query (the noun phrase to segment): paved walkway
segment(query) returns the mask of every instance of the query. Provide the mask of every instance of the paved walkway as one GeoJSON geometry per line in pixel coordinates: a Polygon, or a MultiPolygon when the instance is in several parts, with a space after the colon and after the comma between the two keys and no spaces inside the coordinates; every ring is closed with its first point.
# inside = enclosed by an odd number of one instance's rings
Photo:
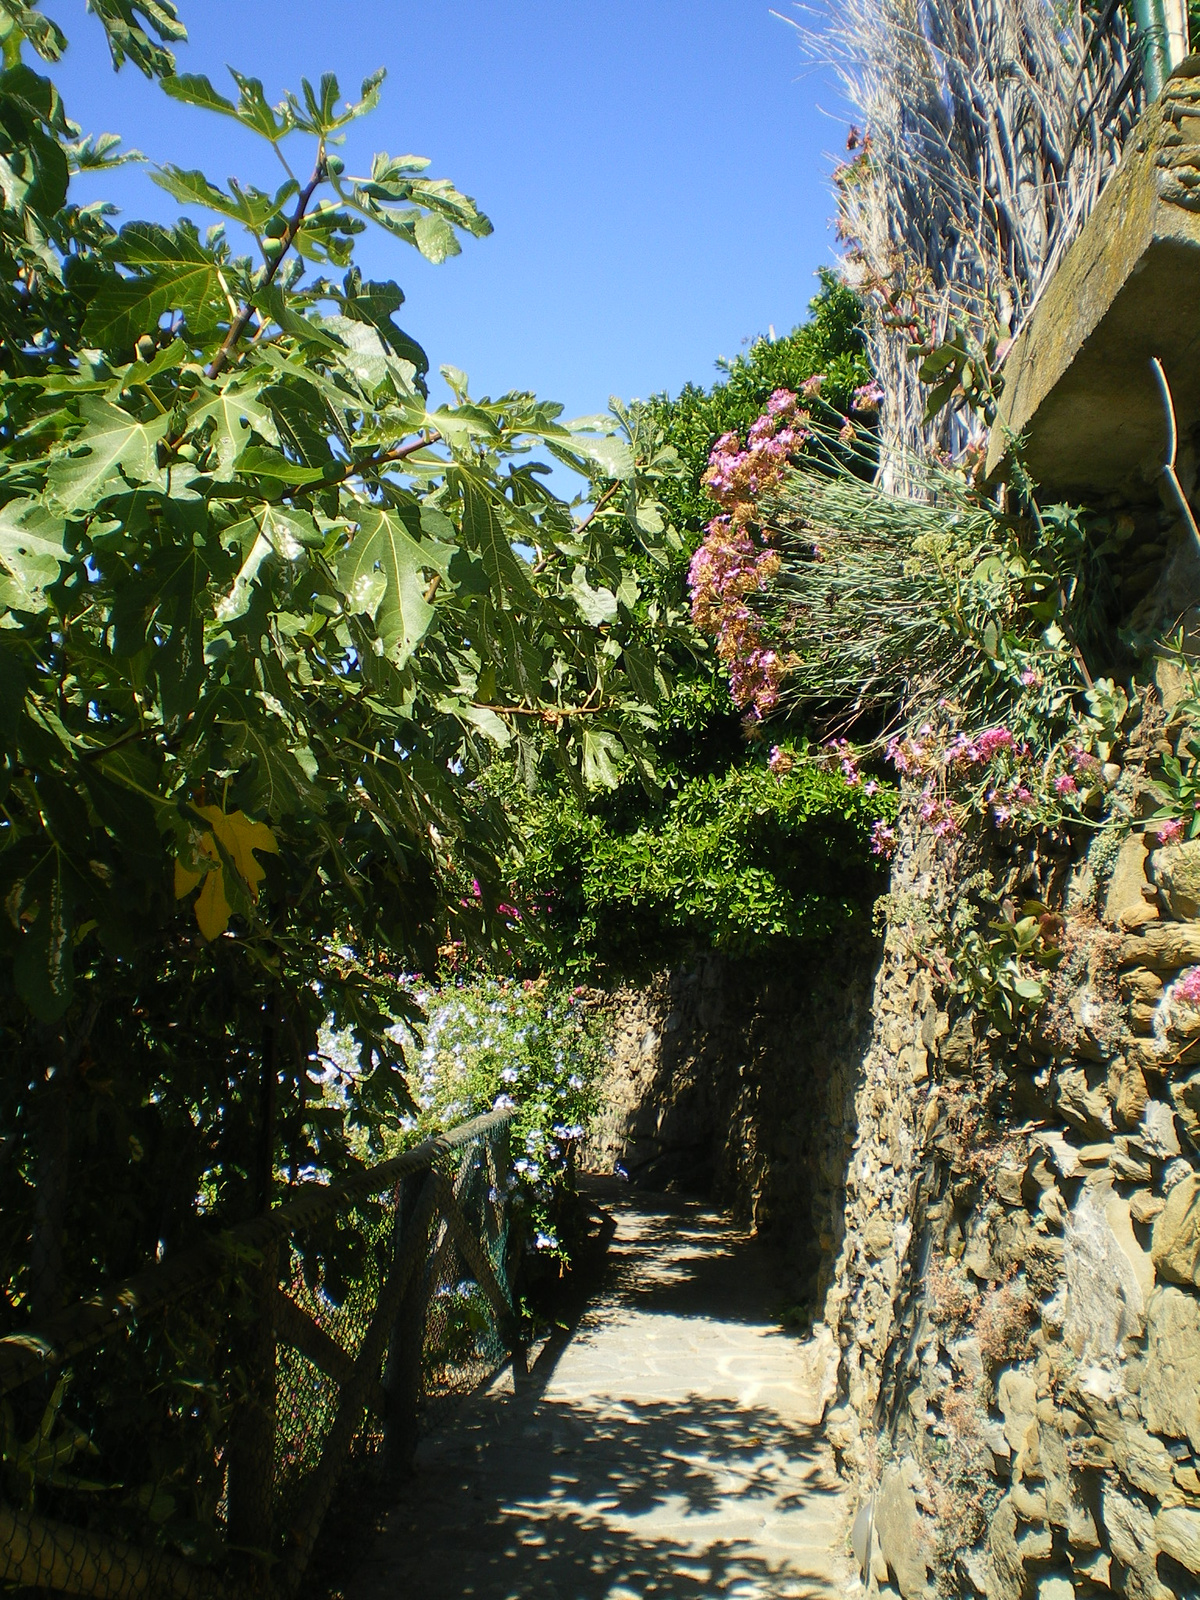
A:
{"type": "Polygon", "coordinates": [[[604,1200],[618,1222],[602,1286],[562,1350],[548,1348],[526,1379],[506,1376],[465,1406],[449,1427],[420,1446],[416,1478],[346,1589],[351,1600],[637,1600],[650,1595],[679,1600],[834,1600],[853,1586],[845,1549],[845,1512],[827,1449],[810,1425],[814,1400],[801,1344],[772,1321],[780,1298],[770,1252],[697,1205],[627,1192],[604,1200]]]}

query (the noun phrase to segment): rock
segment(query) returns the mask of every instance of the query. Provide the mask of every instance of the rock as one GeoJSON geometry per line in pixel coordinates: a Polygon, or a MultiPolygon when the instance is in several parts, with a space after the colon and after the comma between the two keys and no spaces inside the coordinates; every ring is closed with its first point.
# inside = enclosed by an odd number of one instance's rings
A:
{"type": "Polygon", "coordinates": [[[811,1335],[799,1349],[799,1362],[804,1374],[804,1389],[806,1398],[799,1412],[800,1420],[812,1428],[820,1425],[827,1409],[837,1393],[840,1362],[840,1349],[831,1328],[825,1322],[816,1322],[813,1327],[811,1335]]]}
{"type": "Polygon", "coordinates": [[[1148,1302],[1146,1317],[1147,1333],[1147,1357],[1141,1380],[1140,1400],[1145,1422],[1151,1432],[1171,1438],[1188,1438],[1193,1450],[1200,1454],[1200,1299],[1176,1288],[1158,1288],[1148,1302]]]}
{"type": "Polygon", "coordinates": [[[1130,906],[1122,911],[1116,920],[1118,924],[1124,931],[1131,932],[1160,919],[1160,912],[1158,906],[1151,902],[1144,902],[1130,906]]]}
{"type": "Polygon", "coordinates": [[[1034,1143],[1045,1150],[1054,1165],[1063,1177],[1069,1179],[1075,1176],[1079,1169],[1079,1156],[1077,1148],[1069,1143],[1061,1133],[1050,1131],[1043,1131],[1034,1134],[1034,1143]]]}
{"type": "Polygon", "coordinates": [[[1058,1576],[1049,1576],[1039,1580],[1037,1590],[1037,1600],[1075,1600],[1076,1591],[1073,1583],[1068,1577],[1058,1576]]]}
{"type": "Polygon", "coordinates": [[[1146,1225],[1152,1222],[1163,1209],[1165,1202],[1161,1197],[1153,1195],[1148,1189],[1139,1189],[1129,1197],[1130,1216],[1132,1221],[1141,1225],[1146,1225]]]}
{"type": "Polygon", "coordinates": [[[1191,1140],[1196,1144],[1200,1144],[1200,1072],[1196,1072],[1182,1082],[1170,1084],[1170,1092],[1175,1108],[1191,1140]]]}
{"type": "Polygon", "coordinates": [[[1163,1171],[1159,1186],[1161,1193],[1165,1196],[1178,1184],[1186,1180],[1192,1173],[1192,1165],[1185,1159],[1181,1157],[1168,1163],[1163,1171]]]}
{"type": "Polygon", "coordinates": [[[990,1594],[990,1600],[1020,1600],[1024,1586],[1024,1569],[1022,1555],[1016,1541],[1017,1515],[1010,1496],[1005,1495],[993,1514],[989,1528],[988,1543],[996,1583],[990,1594]]]}
{"type": "Polygon", "coordinates": [[[1169,972],[1200,963],[1200,922],[1170,922],[1149,925],[1124,939],[1118,953],[1118,962],[1121,968],[1144,967],[1159,973],[1169,972]]]}
{"type": "Polygon", "coordinates": [[[1111,1558],[1106,1552],[1100,1551],[1081,1560],[1077,1558],[1074,1563],[1075,1571],[1081,1576],[1090,1580],[1104,1590],[1111,1589],[1111,1558]]]}
{"type": "Polygon", "coordinates": [[[1147,1036],[1152,1035],[1158,1005],[1152,1002],[1135,999],[1129,1003],[1129,1022],[1131,1030],[1136,1034],[1147,1036]]]}
{"type": "Polygon", "coordinates": [[[1106,1476],[1101,1482],[1101,1514],[1112,1554],[1129,1569],[1126,1581],[1126,1594],[1139,1596],[1139,1600],[1157,1600],[1171,1593],[1158,1583],[1156,1568],[1157,1549],[1153,1516],[1142,1501],[1125,1494],[1117,1488],[1111,1477],[1106,1476]]]}
{"type": "Polygon", "coordinates": [[[977,1385],[982,1382],[985,1374],[982,1354],[978,1339],[970,1336],[953,1341],[946,1347],[954,1368],[962,1374],[970,1384],[977,1385]]]}
{"type": "Polygon", "coordinates": [[[1162,1441],[1134,1423],[1125,1422],[1116,1438],[1114,1456],[1123,1474],[1134,1487],[1160,1501],[1174,1497],[1173,1461],[1162,1441]]]}
{"type": "Polygon", "coordinates": [[[875,1530],[883,1553],[903,1600],[922,1600],[928,1579],[927,1542],[912,1483],[916,1465],[906,1458],[901,1464],[884,1469],[875,1507],[875,1530]]]}
{"type": "Polygon", "coordinates": [[[1161,1510],[1154,1520],[1154,1535],[1160,1549],[1195,1575],[1200,1575],[1200,1511],[1179,1507],[1161,1510]]]}
{"type": "Polygon", "coordinates": [[[1200,1175],[1191,1173],[1171,1189],[1164,1208],[1154,1224],[1151,1252],[1159,1277],[1171,1282],[1200,1286],[1200,1175]]]}
{"type": "Polygon", "coordinates": [[[1119,982],[1119,988],[1127,998],[1142,1001],[1153,1006],[1161,999],[1164,987],[1161,977],[1148,969],[1135,967],[1122,973],[1119,982]]]}
{"type": "MultiPolygon", "coordinates": [[[[1133,1137],[1135,1142],[1151,1157],[1164,1161],[1179,1155],[1181,1149],[1176,1128],[1173,1108],[1164,1101],[1152,1099],[1146,1101],[1137,1132],[1133,1137]]],[[[1200,1091],[1200,1074],[1196,1074],[1197,1090],[1200,1091]]]]}
{"type": "Polygon", "coordinates": [[[1148,1160],[1132,1148],[1128,1137],[1119,1137],[1109,1149],[1108,1164],[1114,1177],[1122,1181],[1140,1184],[1148,1184],[1152,1178],[1152,1168],[1148,1160]]]}
{"type": "Polygon", "coordinates": [[[1115,1360],[1120,1354],[1125,1337],[1140,1333],[1144,1324],[1143,1267],[1130,1255],[1130,1244],[1140,1252],[1129,1228],[1128,1211],[1115,1207],[1113,1217],[1122,1231],[1118,1237],[1107,1213],[1107,1204],[1117,1198],[1085,1188],[1069,1217],[1064,1234],[1064,1255],[1068,1289],[1068,1311],[1063,1338],[1080,1359],[1115,1360]]]}
{"type": "Polygon", "coordinates": [[[1128,1201],[1115,1193],[1105,1199],[1104,1213],[1115,1238],[1133,1270],[1141,1292],[1143,1308],[1155,1286],[1155,1268],[1151,1255],[1141,1247],[1131,1227],[1131,1213],[1128,1201]]]}
{"type": "Polygon", "coordinates": [[[1141,1064],[1117,1057],[1109,1066],[1107,1088],[1113,1107],[1113,1113],[1118,1124],[1127,1128],[1136,1126],[1142,1118],[1149,1095],[1141,1064]]]}
{"type": "Polygon", "coordinates": [[[1026,1169],[1024,1165],[1007,1162],[1001,1162],[995,1170],[994,1179],[996,1192],[1006,1204],[1016,1207],[1023,1205],[1022,1184],[1026,1169]]]}
{"type": "Polygon", "coordinates": [[[1068,1067],[1059,1070],[1055,1077],[1053,1096],[1055,1105],[1065,1120],[1086,1134],[1096,1135],[1113,1129],[1112,1115],[1107,1095],[1100,1089],[1089,1084],[1087,1073],[1080,1067],[1068,1067]]]}
{"type": "Polygon", "coordinates": [[[874,1260],[881,1259],[890,1253],[893,1242],[893,1228],[884,1217],[877,1215],[870,1219],[863,1230],[862,1238],[864,1247],[868,1257],[874,1260]]]}
{"type": "Polygon", "coordinates": [[[1037,1381],[1028,1373],[1009,1368],[1000,1374],[997,1385],[997,1406],[1004,1418],[1004,1437],[1011,1451],[1017,1454],[1023,1447],[1027,1428],[1030,1421],[1036,1417],[1037,1403],[1037,1381]]]}
{"type": "Polygon", "coordinates": [[[1142,909],[1146,904],[1142,891],[1147,885],[1145,835],[1131,833],[1122,843],[1116,856],[1104,904],[1104,920],[1111,924],[1118,922],[1123,912],[1142,909]]]}
{"type": "Polygon", "coordinates": [[[1161,847],[1154,851],[1150,858],[1151,871],[1162,901],[1171,916],[1182,921],[1193,919],[1200,915],[1200,840],[1190,840],[1161,847]]]}

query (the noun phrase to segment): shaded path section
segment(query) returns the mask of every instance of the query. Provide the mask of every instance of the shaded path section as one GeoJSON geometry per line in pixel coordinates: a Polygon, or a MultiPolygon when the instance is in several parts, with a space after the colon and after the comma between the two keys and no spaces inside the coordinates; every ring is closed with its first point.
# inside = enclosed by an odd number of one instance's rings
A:
{"type": "Polygon", "coordinates": [[[351,1600],[638,1600],[651,1595],[690,1600],[721,1595],[742,1600],[831,1600],[853,1586],[844,1550],[845,1511],[827,1448],[812,1425],[814,1399],[800,1342],[777,1328],[779,1284],[770,1252],[714,1214],[688,1202],[625,1192],[603,1196],[618,1223],[603,1284],[568,1341],[545,1351],[526,1379],[505,1375],[419,1448],[416,1473],[346,1591],[351,1600]]]}

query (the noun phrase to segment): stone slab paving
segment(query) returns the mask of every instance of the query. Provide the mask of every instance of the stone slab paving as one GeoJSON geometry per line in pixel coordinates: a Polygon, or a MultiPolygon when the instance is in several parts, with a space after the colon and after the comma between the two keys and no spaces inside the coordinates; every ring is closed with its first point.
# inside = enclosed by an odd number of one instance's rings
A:
{"type": "Polygon", "coordinates": [[[860,1590],[845,1552],[847,1512],[828,1449],[813,1426],[814,1396],[800,1341],[777,1327],[780,1279],[769,1251],[697,1204],[625,1192],[604,1198],[617,1223],[604,1281],[569,1340],[545,1351],[526,1378],[506,1374],[419,1448],[416,1474],[345,1589],[349,1600],[639,1600],[649,1595],[681,1600],[826,1600],[860,1590]]]}

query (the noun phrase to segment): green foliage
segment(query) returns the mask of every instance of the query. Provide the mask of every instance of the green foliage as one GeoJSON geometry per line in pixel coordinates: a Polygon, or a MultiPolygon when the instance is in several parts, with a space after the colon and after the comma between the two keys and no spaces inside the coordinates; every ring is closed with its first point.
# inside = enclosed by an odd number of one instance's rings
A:
{"type": "Polygon", "coordinates": [[[413,1091],[417,1109],[408,1138],[424,1137],[508,1102],[516,1107],[511,1136],[518,1190],[527,1224],[527,1244],[534,1253],[569,1260],[569,1207],[575,1162],[585,1128],[597,1108],[597,1085],[606,1050],[602,1023],[580,995],[551,985],[545,980],[516,982],[488,977],[468,977],[415,996],[429,1016],[413,1066],[413,1091]]]}
{"type": "Polygon", "coordinates": [[[715,440],[728,431],[745,432],[777,388],[799,389],[809,379],[823,374],[820,404],[844,410],[868,375],[856,296],[826,272],[808,321],[780,340],[759,339],[723,369],[723,380],[707,390],[689,384],[676,399],[660,395],[621,414],[644,467],[647,494],[638,522],[652,554],[638,560],[639,616],[663,645],[665,660],[658,667],[626,651],[631,673],[641,666],[647,697],[656,696],[657,726],[646,733],[660,787],[637,782],[632,770],[612,794],[587,796],[564,784],[531,798],[525,791],[525,770],[515,763],[493,775],[493,786],[520,820],[526,864],[515,868],[520,899],[538,909],[536,924],[524,926],[524,961],[563,972],[633,972],[711,946],[747,953],[796,938],[820,937],[855,916],[877,891],[877,866],[865,849],[870,821],[887,814],[886,805],[869,807],[808,762],[784,780],[767,773],[761,751],[748,747],[722,670],[687,618],[686,563],[718,507],[701,482],[715,440]]]}
{"type": "Polygon", "coordinates": [[[879,870],[869,854],[870,827],[877,818],[894,816],[894,794],[847,784],[835,766],[801,755],[789,772],[775,775],[760,758],[683,782],[653,810],[630,810],[622,817],[590,808],[566,788],[529,797],[521,810],[525,839],[518,879],[521,899],[541,914],[535,927],[527,930],[526,959],[563,972],[636,973],[709,947],[740,955],[778,950],[794,940],[820,941],[861,920],[879,886],[879,870]]]}
{"type": "Polygon", "coordinates": [[[970,1009],[984,1015],[1003,1035],[1015,1034],[1040,1011],[1050,989],[1046,974],[1061,961],[1063,952],[1059,942],[1063,921],[1039,901],[1026,901],[1017,916],[1014,908],[1005,904],[1001,917],[988,921],[984,928],[960,925],[951,940],[950,953],[958,993],[970,1009]]]}
{"type": "Polygon", "coordinates": [[[1147,825],[1153,830],[1153,823],[1163,822],[1175,824],[1171,831],[1175,836],[1193,839],[1200,836],[1200,697],[1193,691],[1172,708],[1171,723],[1179,730],[1175,751],[1162,754],[1158,772],[1150,787],[1160,805],[1147,825]]]}
{"type": "Polygon", "coordinates": [[[899,497],[844,470],[792,472],[764,503],[763,516],[777,533],[783,566],[762,604],[778,646],[789,655],[786,695],[794,703],[894,710],[905,702],[927,706],[946,698],[959,709],[961,725],[970,728],[1002,716],[1015,732],[1043,746],[1048,730],[1064,728],[1088,680],[1084,648],[1095,666],[1112,652],[1105,607],[1111,590],[1104,559],[1127,537],[1112,518],[1089,516],[1070,506],[1050,506],[1031,517],[1007,515],[978,494],[962,473],[925,465],[919,498],[899,497]]]}
{"type": "Polygon", "coordinates": [[[676,451],[685,470],[682,478],[664,488],[661,496],[690,551],[698,541],[696,537],[718,508],[700,481],[715,441],[726,432],[744,434],[762,412],[771,393],[780,388],[798,391],[808,379],[822,374],[821,400],[838,412],[848,412],[853,391],[869,380],[859,299],[828,269],[821,271],[821,290],[810,304],[810,318],[780,339],[756,338],[745,353],[721,364],[724,379],[707,390],[690,383],[676,397],[654,396],[648,404],[649,415],[662,427],[667,443],[676,451]]]}
{"type": "Polygon", "coordinates": [[[445,368],[454,399],[429,406],[424,352],[394,320],[404,296],[395,282],[366,282],[352,261],[355,239],[371,223],[438,262],[490,226],[472,201],[415,157],[379,155],[355,178],[338,152],[343,132],[378,101],[382,73],[347,107],[332,76],[270,106],[258,81],[233,73],[235,95],[175,71],[166,45],[183,32],[162,0],[94,0],[117,63],[130,60],[195,109],[234,120],[286,181],[265,187],[164,166],[159,181],[204,221],[110,226],[104,207],[71,208],[69,170],[111,159],[112,140],[80,141],[51,81],[20,60],[22,41],[53,59],[63,41],[35,10],[6,5],[6,70],[0,77],[0,134],[9,171],[0,212],[4,386],[0,407],[0,1020],[6,1054],[28,1067],[7,1077],[2,1097],[5,1322],[21,1323],[215,1224],[236,1220],[269,1204],[273,1174],[344,1170],[398,1118],[408,1100],[393,1023],[414,1005],[390,974],[400,964],[432,970],[448,941],[482,953],[509,941],[497,903],[513,838],[476,781],[496,748],[544,749],[580,789],[653,764],[646,737],[661,676],[654,619],[641,609],[632,553],[647,561],[647,465],[614,418],[563,421],[560,408],[521,392],[474,398],[463,373],[445,368]],[[325,1017],[353,1034],[358,1068],[338,1106],[325,1098],[315,1042],[325,1017]],[[588,501],[618,486],[587,518],[545,489],[535,450],[572,465],[588,501]]]}

